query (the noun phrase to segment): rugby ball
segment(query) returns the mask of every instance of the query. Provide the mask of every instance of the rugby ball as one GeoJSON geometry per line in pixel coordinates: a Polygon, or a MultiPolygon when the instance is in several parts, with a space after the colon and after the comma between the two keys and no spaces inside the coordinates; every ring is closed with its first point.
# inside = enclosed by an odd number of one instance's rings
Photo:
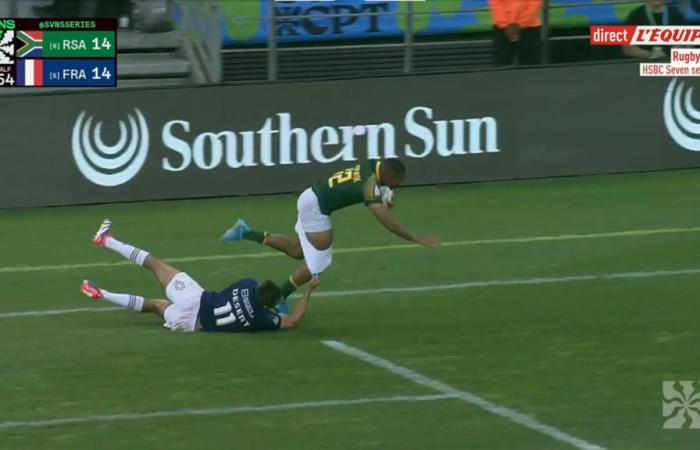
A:
{"type": "Polygon", "coordinates": [[[387,206],[393,203],[393,198],[394,194],[392,189],[386,186],[381,186],[380,189],[382,203],[387,206]]]}

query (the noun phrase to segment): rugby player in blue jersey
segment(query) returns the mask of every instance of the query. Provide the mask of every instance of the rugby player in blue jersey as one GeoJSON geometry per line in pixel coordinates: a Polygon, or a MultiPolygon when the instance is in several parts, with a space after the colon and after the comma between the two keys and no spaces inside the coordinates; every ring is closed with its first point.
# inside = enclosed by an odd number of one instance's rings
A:
{"type": "Polygon", "coordinates": [[[222,332],[239,332],[270,331],[297,328],[305,313],[312,293],[319,283],[318,277],[311,281],[305,294],[291,315],[279,315],[275,308],[282,298],[281,290],[269,280],[259,284],[251,278],[242,279],[219,292],[205,290],[187,274],[152,256],[148,252],[118,240],[111,235],[111,220],[104,219],[94,239],[95,244],[115,251],[136,264],[152,271],[165,291],[166,299],[147,299],[133,294],[115,293],[105,290],[86,280],[81,285],[81,291],[90,298],[106,300],[130,310],[157,314],[165,320],[164,326],[174,331],[189,332],[197,331],[222,332]]]}

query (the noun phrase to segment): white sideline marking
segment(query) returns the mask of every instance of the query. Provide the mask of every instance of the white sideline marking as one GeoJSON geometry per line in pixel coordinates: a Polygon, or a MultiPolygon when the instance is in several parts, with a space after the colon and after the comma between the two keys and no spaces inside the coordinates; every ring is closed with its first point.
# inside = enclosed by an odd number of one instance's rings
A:
{"type": "MultiPolygon", "coordinates": [[[[453,284],[447,284],[406,287],[394,287],[371,289],[361,289],[355,290],[316,292],[313,297],[339,297],[391,293],[408,293],[441,290],[466,289],[470,288],[527,285],[535,285],[618,279],[637,279],[700,274],[700,267],[691,269],[665,270],[615,273],[606,274],[570,276],[560,277],[544,277],[504,280],[494,280],[476,281],[453,284]]],[[[88,312],[111,312],[125,309],[118,307],[86,307],[84,308],[48,310],[40,310],[0,313],[0,318],[33,317],[47,315],[58,315],[88,312]]],[[[300,294],[294,294],[292,298],[299,298],[300,294]]]]}
{"type": "Polygon", "coordinates": [[[554,439],[571,445],[582,450],[605,450],[604,448],[563,432],[553,427],[539,422],[533,418],[510,408],[493,403],[466,391],[460,390],[439,381],[430,378],[415,371],[395,364],[387,360],[337,341],[322,341],[323,344],[333,349],[366,362],[377,367],[382,368],[394,374],[447,395],[455,397],[489,412],[544,434],[554,439]]]}
{"type": "Polygon", "coordinates": [[[124,308],[116,307],[87,307],[85,308],[66,309],[48,310],[40,310],[16,312],[4,313],[0,314],[0,318],[32,317],[33,316],[59,315],[89,312],[111,312],[120,310],[124,310],[124,308]]]}
{"type": "MultiPolygon", "coordinates": [[[[584,234],[572,234],[511,238],[452,241],[443,243],[443,247],[454,247],[498,244],[543,242],[625,237],[636,237],[656,235],[700,232],[700,227],[683,228],[648,229],[584,234]]],[[[101,262],[70,264],[30,266],[16,266],[0,267],[0,273],[14,273],[59,270],[67,270],[91,268],[125,266],[133,264],[129,261],[117,261],[113,262],[101,262]]],[[[164,259],[170,263],[183,263],[205,261],[249,259],[257,259],[284,256],[281,252],[260,252],[262,253],[237,254],[179,257],[164,259]]],[[[333,249],[335,254],[347,254],[421,248],[415,244],[393,244],[391,245],[358,247],[333,249]]]]}
{"type": "MultiPolygon", "coordinates": [[[[526,279],[494,280],[476,281],[453,284],[432,285],[411,287],[396,287],[356,290],[315,292],[313,297],[341,297],[345,296],[390,293],[404,293],[473,288],[524,285],[535,285],[548,284],[617,279],[635,279],[700,274],[700,268],[690,269],[647,271],[604,274],[555,277],[539,277],[526,279]]],[[[294,294],[294,298],[300,297],[300,294],[294,294]]]]}
{"type": "Polygon", "coordinates": [[[78,417],[70,417],[44,420],[28,421],[8,421],[0,422],[0,429],[6,429],[24,427],[41,427],[77,424],[95,422],[108,422],[130,420],[137,420],[183,416],[226,415],[247,412],[258,412],[327,407],[400,402],[425,402],[456,398],[453,394],[440,394],[438,395],[406,396],[367,398],[348,400],[344,399],[297,403],[277,404],[258,406],[245,406],[203,409],[185,409],[166,411],[159,411],[147,413],[132,413],[105,415],[93,415],[78,417]]]}

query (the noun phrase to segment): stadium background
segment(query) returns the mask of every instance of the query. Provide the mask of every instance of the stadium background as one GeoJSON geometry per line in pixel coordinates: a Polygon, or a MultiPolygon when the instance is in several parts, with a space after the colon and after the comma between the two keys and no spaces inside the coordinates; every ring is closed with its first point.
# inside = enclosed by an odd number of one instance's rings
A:
{"type": "MultiPolygon", "coordinates": [[[[0,120],[0,277],[3,287],[0,447],[13,449],[194,448],[235,445],[239,448],[329,448],[622,449],[697,448],[697,430],[665,430],[663,381],[699,379],[697,316],[698,148],[671,133],[669,124],[689,106],[669,113],[664,105],[692,92],[693,80],[639,79],[637,63],[623,60],[617,48],[590,48],[587,25],[619,23],[642,2],[549,0],[543,13],[543,66],[494,69],[491,62],[491,20],[486,1],[373,2],[337,1],[331,6],[310,2],[152,0],[131,2],[119,22],[119,89],[104,91],[2,89],[0,120]],[[349,162],[334,146],[315,152],[310,142],[315,129],[387,123],[396,130],[393,148],[380,132],[375,143],[360,138],[354,150],[356,157],[398,155],[408,163],[410,187],[398,190],[396,217],[418,230],[440,234],[446,245],[433,252],[391,238],[360,207],[335,216],[337,257],[301,329],[288,335],[222,336],[179,336],[160,330],[155,320],[86,303],[76,288],[83,277],[150,296],[160,295],[148,275],[91,246],[90,238],[101,217],[112,217],[119,234],[191,273],[206,286],[218,288],[241,276],[282,279],[296,264],[251,245],[223,246],[216,237],[240,215],[268,229],[293,232],[296,191],[349,162]],[[142,113],[151,139],[143,169],[116,187],[99,185],[77,166],[73,138],[81,112],[104,122],[105,142],[118,141],[118,121],[142,113]],[[281,128],[281,112],[309,135],[308,164],[298,149],[285,164],[278,138],[273,139],[273,163],[232,167],[223,148],[217,162],[214,138],[202,139],[198,161],[196,139],[206,133],[256,131],[270,118],[281,128]],[[438,120],[465,123],[464,151],[455,150],[456,134],[422,154],[416,136],[405,124],[407,110],[430,107],[433,137],[439,137],[438,120]],[[338,341],[411,370],[404,377],[323,344],[338,341]],[[192,152],[190,165],[176,159],[162,132],[172,120],[189,123],[178,130],[192,152]],[[166,171],[165,160],[184,168],[166,171]]],[[[32,17],[52,2],[0,0],[0,16],[32,17]]],[[[700,19],[697,1],[677,2],[690,22],[700,19]]],[[[102,14],[100,2],[84,1],[78,13],[87,17],[102,14]]]]}

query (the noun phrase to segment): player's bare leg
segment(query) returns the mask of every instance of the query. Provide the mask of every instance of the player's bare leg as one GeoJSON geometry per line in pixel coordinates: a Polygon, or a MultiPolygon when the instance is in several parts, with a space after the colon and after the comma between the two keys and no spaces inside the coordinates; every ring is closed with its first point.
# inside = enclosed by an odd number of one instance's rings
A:
{"type": "Polygon", "coordinates": [[[292,238],[279,234],[270,234],[266,233],[262,243],[262,244],[274,249],[280,251],[297,260],[303,260],[304,256],[299,239],[296,236],[292,238]]]}
{"type": "MultiPolygon", "coordinates": [[[[294,291],[311,280],[314,275],[307,265],[301,267],[286,280],[282,283],[281,288],[282,294],[284,299],[288,298],[294,291]]],[[[319,232],[312,232],[304,233],[312,247],[328,257],[327,263],[321,265],[325,268],[330,262],[330,251],[333,241],[333,231],[331,229],[319,232]]],[[[283,313],[287,304],[283,302],[278,310],[283,313]]],[[[308,256],[315,259],[317,251],[308,250],[314,254],[308,256]]],[[[309,259],[306,259],[307,264],[315,265],[313,263],[309,263],[309,259]]],[[[319,271],[323,271],[322,267],[319,271]]]]}
{"type": "Polygon", "coordinates": [[[153,273],[160,283],[163,289],[165,289],[173,278],[181,271],[156,258],[149,254],[144,262],[143,267],[148,268],[153,273]]]}
{"type": "Polygon", "coordinates": [[[319,232],[307,232],[305,233],[310,243],[318,250],[327,250],[332,246],[333,242],[333,229],[323,231],[319,232]]]}
{"type": "Polygon", "coordinates": [[[256,242],[282,252],[295,259],[303,260],[303,252],[298,237],[290,237],[280,234],[272,234],[265,231],[254,230],[245,220],[239,219],[234,226],[225,231],[220,240],[224,242],[238,242],[242,240],[247,240],[256,242]]]}
{"type": "MultiPolygon", "coordinates": [[[[238,242],[242,240],[250,240],[280,251],[298,260],[304,259],[303,250],[298,236],[292,237],[255,230],[243,219],[239,219],[234,226],[230,228],[219,239],[224,242],[238,242]]],[[[283,298],[287,298],[300,286],[311,280],[312,274],[306,266],[302,266],[286,280],[280,286],[283,298]]],[[[310,243],[316,248],[321,251],[329,249],[333,242],[333,229],[319,232],[305,233],[310,243]]],[[[280,312],[285,313],[287,309],[286,302],[281,302],[278,308],[280,312]]]]}
{"type": "Polygon", "coordinates": [[[175,276],[181,271],[156,258],[147,251],[137,248],[127,243],[121,242],[111,235],[112,222],[108,219],[104,219],[93,240],[96,245],[110,249],[120,254],[135,264],[151,270],[158,280],[164,290],[172,279],[175,276]]]}
{"type": "Polygon", "coordinates": [[[163,318],[165,311],[171,304],[168,300],[160,299],[145,299],[138,295],[123,293],[115,293],[99,287],[94,283],[84,279],[80,287],[81,292],[85,295],[93,299],[103,299],[129,310],[137,312],[142,312],[153,313],[163,318]]]}
{"type": "Polygon", "coordinates": [[[118,240],[112,236],[112,221],[104,218],[93,240],[96,246],[107,248],[118,253],[136,265],[143,266],[149,254],[148,252],[118,240]]]}
{"type": "MultiPolygon", "coordinates": [[[[333,231],[331,227],[326,230],[310,232],[305,232],[299,222],[296,227],[297,233],[305,233],[297,235],[297,240],[302,248],[306,265],[301,267],[284,282],[281,286],[282,296],[286,299],[298,288],[312,279],[313,276],[319,274],[329,266],[332,260],[331,249],[333,242],[333,231]]],[[[283,307],[278,309],[281,313],[287,304],[283,302],[279,305],[283,307]]]]}
{"type": "Polygon", "coordinates": [[[305,284],[311,280],[313,276],[307,266],[304,265],[295,271],[290,277],[291,280],[296,288],[297,288],[305,284]]]}
{"type": "MultiPolygon", "coordinates": [[[[296,241],[301,248],[302,256],[305,248],[313,254],[304,256],[313,258],[310,264],[308,258],[305,259],[307,264],[301,267],[286,280],[282,283],[281,288],[282,294],[284,299],[288,298],[296,289],[310,281],[314,275],[307,265],[315,266],[316,254],[320,252],[326,258],[326,262],[316,268],[320,272],[330,264],[330,249],[333,243],[333,231],[331,227],[329,229],[317,232],[304,232],[304,236],[308,242],[306,243],[307,247],[302,246],[298,235],[296,241]],[[312,245],[313,249],[308,248],[308,244],[312,245]],[[317,252],[312,249],[319,250],[317,252]]],[[[281,313],[287,308],[286,302],[282,302],[278,308],[281,313]]],[[[298,232],[303,232],[300,228],[296,228],[298,232]]]]}
{"type": "Polygon", "coordinates": [[[283,300],[277,305],[278,312],[282,314],[289,314],[289,307],[287,303],[287,298],[297,289],[308,282],[313,278],[311,272],[305,265],[302,266],[280,285],[283,300]]]}
{"type": "Polygon", "coordinates": [[[155,314],[164,319],[165,311],[172,303],[170,301],[163,299],[149,299],[144,302],[143,312],[150,312],[155,314]]]}

